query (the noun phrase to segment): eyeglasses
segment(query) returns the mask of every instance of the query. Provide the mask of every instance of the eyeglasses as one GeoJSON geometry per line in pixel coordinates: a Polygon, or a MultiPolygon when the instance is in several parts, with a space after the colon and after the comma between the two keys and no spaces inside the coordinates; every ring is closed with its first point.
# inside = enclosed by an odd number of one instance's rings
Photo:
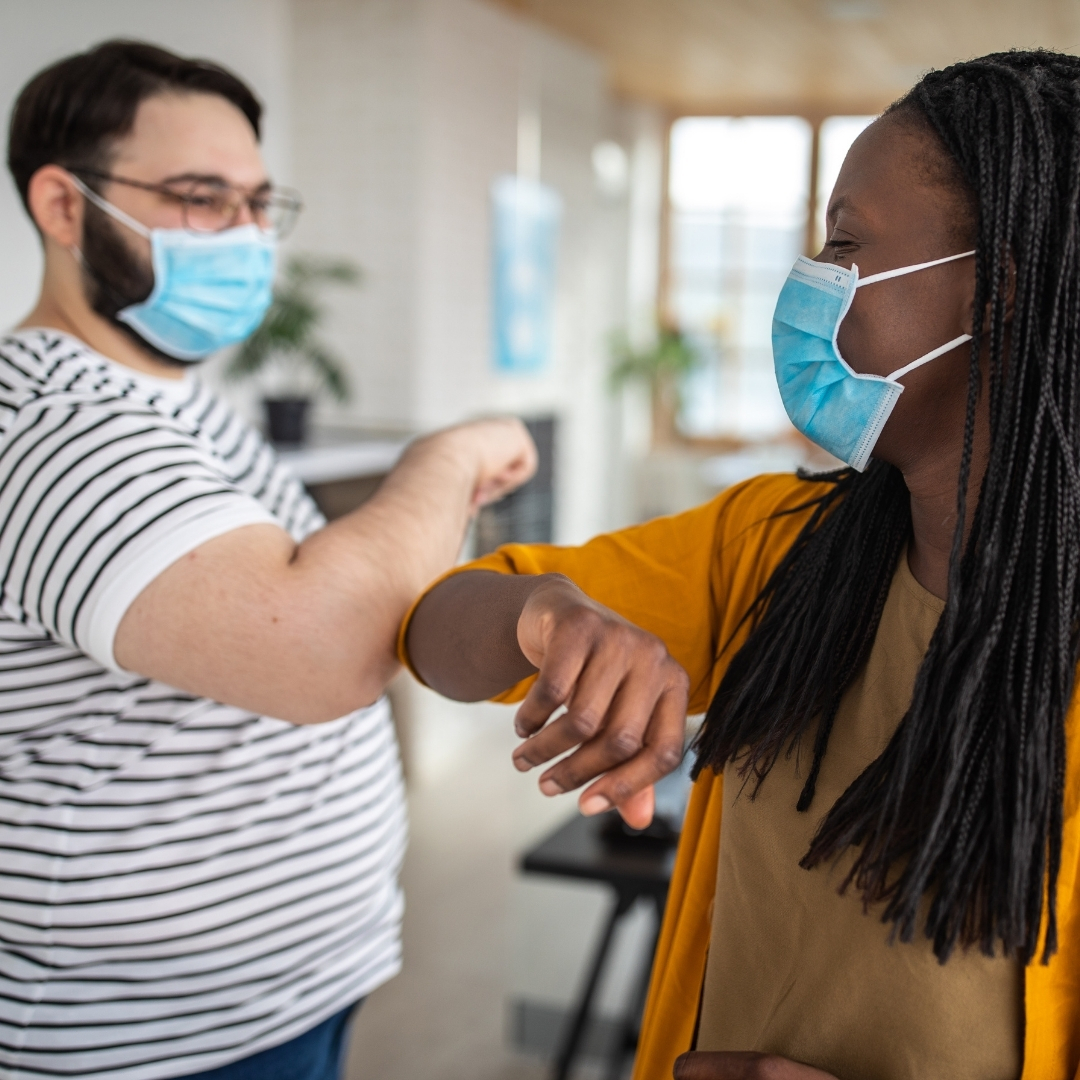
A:
{"type": "Polygon", "coordinates": [[[72,172],[157,193],[180,204],[183,228],[196,233],[214,233],[230,228],[235,224],[246,204],[256,225],[264,232],[283,238],[291,231],[303,206],[298,194],[290,189],[278,187],[261,189],[253,193],[220,181],[198,179],[156,184],[138,181],[87,168],[71,168],[72,172]]]}

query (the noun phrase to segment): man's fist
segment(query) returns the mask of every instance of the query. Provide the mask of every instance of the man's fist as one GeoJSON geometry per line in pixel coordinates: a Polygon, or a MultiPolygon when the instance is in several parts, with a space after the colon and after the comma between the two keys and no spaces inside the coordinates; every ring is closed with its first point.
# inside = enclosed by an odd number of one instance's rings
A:
{"type": "Polygon", "coordinates": [[[499,418],[469,422],[437,433],[429,438],[442,441],[455,452],[464,455],[475,477],[472,498],[472,506],[474,510],[498,500],[529,480],[537,469],[537,452],[532,439],[523,423],[515,418],[499,418]]]}

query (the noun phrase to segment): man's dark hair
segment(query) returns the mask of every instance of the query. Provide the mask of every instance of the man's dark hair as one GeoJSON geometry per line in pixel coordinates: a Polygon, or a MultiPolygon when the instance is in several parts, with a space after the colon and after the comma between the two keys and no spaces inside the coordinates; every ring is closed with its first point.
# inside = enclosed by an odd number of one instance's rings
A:
{"type": "MultiPolygon", "coordinates": [[[[891,119],[928,132],[965,200],[974,203],[975,293],[967,411],[946,607],[918,673],[910,707],[887,747],[829,809],[801,865],[827,864],[854,848],[848,880],[909,941],[921,923],[942,962],[958,944],[1003,951],[1029,962],[1039,950],[1046,961],[1057,947],[1056,903],[1062,852],[1066,752],[1065,727],[1080,650],[1080,215],[1080,57],[1036,50],[990,55],[929,73],[890,113],[891,119]],[[989,398],[990,457],[980,490],[969,490],[978,396],[989,398]],[[977,503],[967,542],[963,533],[968,501],[977,503]],[[988,337],[989,378],[981,375],[980,350],[988,337]],[[1011,328],[1008,319],[1012,275],[1016,292],[1011,328]]],[[[812,746],[812,761],[797,809],[808,810],[842,696],[867,661],[898,560],[912,534],[910,496],[898,468],[876,460],[862,475],[847,468],[823,478],[811,518],[747,615],[752,632],[730,663],[701,729],[697,769],[736,763],[754,790],[778,759],[804,737],[812,746]]]]}
{"type": "Polygon", "coordinates": [[[80,166],[107,171],[113,145],[131,131],[139,105],[148,98],[167,92],[209,93],[220,95],[242,111],[259,138],[262,106],[250,88],[235,75],[210,61],[183,58],[157,46],[135,41],[112,40],[58,62],[37,74],[21,91],[14,108],[9,128],[8,165],[25,207],[30,179],[45,164],[56,164],[70,168],[80,166]]]}

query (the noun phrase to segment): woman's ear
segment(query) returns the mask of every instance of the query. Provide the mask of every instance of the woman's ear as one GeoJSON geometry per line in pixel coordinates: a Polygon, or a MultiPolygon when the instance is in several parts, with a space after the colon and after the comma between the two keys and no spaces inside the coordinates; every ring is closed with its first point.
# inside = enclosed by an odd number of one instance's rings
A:
{"type": "MultiPolygon", "coordinates": [[[[1015,302],[1017,274],[1015,258],[1010,250],[1006,269],[1007,279],[1005,285],[1005,324],[1010,326],[1013,321],[1015,302]]],[[[973,333],[974,319],[974,289],[975,279],[973,274],[969,280],[970,294],[966,304],[966,318],[965,333],[973,333]]],[[[984,332],[988,326],[991,313],[991,305],[988,301],[983,316],[982,324],[984,332]]]]}
{"type": "Polygon", "coordinates": [[[70,174],[59,165],[49,164],[38,169],[30,179],[27,199],[31,215],[42,236],[67,249],[75,248],[82,243],[83,221],[85,203],[70,174]]]}

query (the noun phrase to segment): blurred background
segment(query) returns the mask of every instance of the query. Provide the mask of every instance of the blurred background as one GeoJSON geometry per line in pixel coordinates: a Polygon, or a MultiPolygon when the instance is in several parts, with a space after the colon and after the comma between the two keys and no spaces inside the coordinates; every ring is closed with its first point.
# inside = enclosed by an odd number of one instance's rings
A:
{"type": "MultiPolygon", "coordinates": [[[[847,149],[860,130],[930,68],[1012,46],[1080,49],[1080,0],[182,0],[0,0],[0,97],[8,109],[21,85],[44,64],[111,36],[139,38],[228,65],[253,85],[266,105],[264,149],[274,179],[299,189],[306,208],[288,244],[278,300],[279,327],[246,351],[212,360],[208,374],[255,424],[273,424],[276,440],[331,517],[369,496],[410,435],[484,413],[513,412],[527,419],[541,448],[541,473],[525,490],[479,517],[468,551],[485,551],[508,539],[578,543],[598,532],[689,507],[758,472],[828,464],[789,427],[772,378],[769,317],[794,257],[819,250],[828,195],[847,149]]],[[[405,972],[369,999],[354,1025],[349,1077],[385,1080],[505,1080],[549,1075],[616,896],[610,882],[520,871],[520,859],[574,815],[570,799],[545,800],[508,762],[514,741],[507,707],[448,704],[403,679],[393,693],[410,790],[413,835],[406,871],[405,972]]],[[[621,1076],[631,1054],[611,1054],[651,951],[655,907],[642,898],[617,925],[573,1066],[574,1076],[621,1076]]],[[[38,243],[9,180],[0,185],[0,324],[14,325],[33,304],[40,265],[38,243]]],[[[662,874],[663,840],[652,851],[662,874]]]]}

